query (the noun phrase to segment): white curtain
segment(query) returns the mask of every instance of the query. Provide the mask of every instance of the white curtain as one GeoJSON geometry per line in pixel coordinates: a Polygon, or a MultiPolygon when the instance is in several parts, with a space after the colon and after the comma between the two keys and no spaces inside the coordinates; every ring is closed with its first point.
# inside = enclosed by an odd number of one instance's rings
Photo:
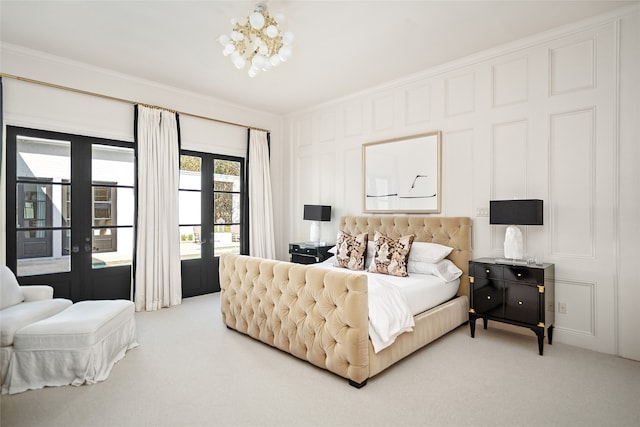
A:
{"type": "Polygon", "coordinates": [[[182,299],[178,211],[179,161],[179,136],[177,113],[142,106],[138,106],[136,134],[138,179],[137,191],[138,195],[136,233],[136,255],[134,279],[134,300],[137,311],[152,311],[180,304],[182,299]]]}
{"type": "Polygon", "coordinates": [[[249,159],[248,173],[249,199],[249,255],[262,258],[275,259],[275,248],[273,222],[273,213],[269,155],[269,150],[266,131],[250,130],[248,155],[249,159]]]}
{"type": "MultiPolygon", "coordinates": [[[[0,200],[2,200],[4,205],[6,198],[6,137],[6,130],[4,126],[3,111],[3,88],[2,77],[0,77],[0,129],[1,133],[0,150],[0,200]]],[[[4,242],[0,245],[0,265],[6,265],[6,244],[3,244],[7,241],[6,226],[6,209],[0,209],[0,242],[4,242]]]]}

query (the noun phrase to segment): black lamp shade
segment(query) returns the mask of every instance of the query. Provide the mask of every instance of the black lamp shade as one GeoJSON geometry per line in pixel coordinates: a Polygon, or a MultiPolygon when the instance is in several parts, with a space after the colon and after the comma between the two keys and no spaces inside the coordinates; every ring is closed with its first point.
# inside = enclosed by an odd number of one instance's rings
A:
{"type": "Polygon", "coordinates": [[[543,225],[543,200],[533,199],[525,199],[521,200],[502,200],[490,201],[490,224],[517,225],[543,225]]]}
{"type": "Polygon", "coordinates": [[[323,205],[304,205],[304,211],[303,218],[304,220],[319,221],[330,221],[331,217],[331,206],[323,205]]]}

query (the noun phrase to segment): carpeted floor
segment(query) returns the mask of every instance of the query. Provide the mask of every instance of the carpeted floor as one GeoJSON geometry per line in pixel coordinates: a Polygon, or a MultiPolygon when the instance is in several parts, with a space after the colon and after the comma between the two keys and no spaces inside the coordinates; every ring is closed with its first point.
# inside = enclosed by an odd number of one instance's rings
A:
{"type": "Polygon", "coordinates": [[[126,357],[116,365],[107,381],[90,386],[49,388],[1,397],[0,426],[21,426],[371,426],[640,426],[640,363],[557,343],[545,346],[545,356],[538,356],[536,338],[490,327],[484,331],[479,323],[475,339],[470,339],[468,326],[461,327],[373,378],[360,390],[350,387],[346,380],[226,328],[220,318],[219,293],[186,299],[180,306],[155,312],[137,314],[139,347],[128,352],[126,357]]]}

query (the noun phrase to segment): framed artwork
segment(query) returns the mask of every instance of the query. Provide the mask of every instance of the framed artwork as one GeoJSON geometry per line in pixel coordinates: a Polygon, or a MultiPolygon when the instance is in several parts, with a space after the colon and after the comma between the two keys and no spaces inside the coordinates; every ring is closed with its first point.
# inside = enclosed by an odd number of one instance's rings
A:
{"type": "Polygon", "coordinates": [[[363,211],[369,213],[440,213],[441,205],[441,131],[427,133],[401,138],[363,144],[362,149],[363,173],[363,211]]]}

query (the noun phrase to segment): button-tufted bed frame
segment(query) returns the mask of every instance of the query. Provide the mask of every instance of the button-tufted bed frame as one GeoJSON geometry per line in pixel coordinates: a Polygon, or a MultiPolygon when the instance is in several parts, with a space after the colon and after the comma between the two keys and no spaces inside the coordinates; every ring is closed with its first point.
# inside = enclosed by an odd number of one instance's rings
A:
{"type": "Polygon", "coordinates": [[[268,260],[238,255],[222,255],[220,261],[221,306],[223,321],[227,326],[345,378],[356,388],[364,386],[367,380],[408,355],[468,321],[468,263],[471,252],[471,219],[465,217],[393,216],[349,216],[340,219],[340,230],[350,234],[368,233],[371,241],[376,230],[392,238],[415,234],[415,241],[438,243],[455,248],[448,257],[463,271],[457,296],[438,306],[415,316],[415,330],[401,334],[392,345],[375,354],[368,336],[368,312],[367,275],[349,270],[332,270],[280,261],[268,260]]]}

